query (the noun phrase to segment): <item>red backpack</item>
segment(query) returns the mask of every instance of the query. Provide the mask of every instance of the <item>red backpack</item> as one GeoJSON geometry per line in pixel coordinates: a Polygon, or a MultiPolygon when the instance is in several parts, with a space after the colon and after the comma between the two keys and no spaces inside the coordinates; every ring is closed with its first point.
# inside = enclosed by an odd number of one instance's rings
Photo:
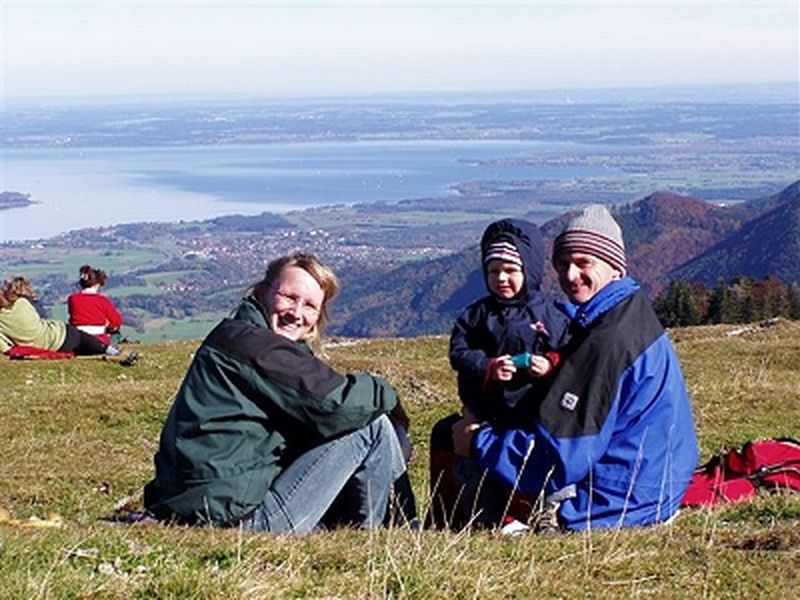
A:
{"type": "Polygon", "coordinates": [[[703,465],[697,468],[693,475],[681,505],[685,507],[710,505],[741,500],[754,496],[760,488],[770,489],[781,488],[800,491],[800,441],[789,438],[757,440],[746,442],[741,450],[733,449],[716,456],[703,465]]]}

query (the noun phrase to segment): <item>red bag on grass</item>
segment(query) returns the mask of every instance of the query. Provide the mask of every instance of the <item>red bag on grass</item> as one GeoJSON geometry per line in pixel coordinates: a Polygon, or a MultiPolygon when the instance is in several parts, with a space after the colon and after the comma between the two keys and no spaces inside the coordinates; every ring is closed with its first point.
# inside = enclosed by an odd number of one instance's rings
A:
{"type": "Polygon", "coordinates": [[[771,489],[780,488],[800,491],[800,441],[789,438],[774,438],[770,439],[749,441],[742,446],[741,450],[733,449],[714,457],[695,471],[682,501],[681,505],[686,507],[710,505],[741,500],[754,496],[760,488],[771,489]]]}

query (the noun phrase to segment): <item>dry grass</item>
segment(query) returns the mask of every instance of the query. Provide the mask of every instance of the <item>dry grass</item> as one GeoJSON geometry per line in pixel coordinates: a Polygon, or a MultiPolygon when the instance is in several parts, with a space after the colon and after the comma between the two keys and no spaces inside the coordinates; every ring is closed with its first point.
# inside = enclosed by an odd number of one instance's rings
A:
{"type": "MultiPolygon", "coordinates": [[[[280,598],[291,597],[340,598],[413,597],[418,598],[519,597],[786,597],[796,593],[800,538],[800,500],[797,495],[775,494],[715,509],[685,511],[672,524],[648,529],[544,537],[532,535],[508,539],[491,533],[449,533],[392,529],[373,532],[339,531],[302,537],[242,534],[237,531],[154,526],[125,526],[104,521],[118,503],[137,500],[142,486],[152,475],[152,459],[161,423],[196,344],[168,343],[136,347],[143,359],[132,369],[102,360],[0,362],[0,377],[3,381],[0,480],[0,506],[19,519],[56,513],[64,519],[60,528],[33,528],[0,524],[0,578],[5,598],[280,598]]],[[[775,327],[729,338],[723,326],[672,331],[693,397],[703,457],[755,437],[800,436],[800,324],[784,322],[775,327]]],[[[423,510],[427,504],[427,432],[433,422],[457,408],[454,379],[447,362],[444,337],[407,340],[375,340],[333,345],[327,350],[334,365],[343,370],[368,370],[382,373],[395,383],[412,418],[417,457],[412,465],[412,480],[423,510]]]]}

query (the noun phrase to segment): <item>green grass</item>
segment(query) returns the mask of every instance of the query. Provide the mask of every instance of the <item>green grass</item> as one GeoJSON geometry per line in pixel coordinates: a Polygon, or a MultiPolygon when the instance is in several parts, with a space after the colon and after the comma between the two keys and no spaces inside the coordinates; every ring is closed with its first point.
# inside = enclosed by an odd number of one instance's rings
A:
{"type": "Polygon", "coordinates": [[[145,333],[132,333],[133,338],[146,342],[152,342],[164,340],[184,339],[196,339],[204,337],[229,311],[221,311],[217,313],[204,313],[178,320],[172,319],[154,319],[145,322],[145,333]]]}
{"type": "Polygon", "coordinates": [[[177,283],[187,276],[191,272],[184,270],[178,271],[162,271],[155,273],[143,275],[142,278],[147,282],[148,286],[154,286],[177,283]]]}
{"type": "Polygon", "coordinates": [[[164,291],[154,286],[144,285],[139,285],[137,286],[124,286],[112,287],[104,290],[104,293],[112,298],[119,297],[119,298],[134,295],[158,295],[163,293],[164,291]]]}
{"type": "Polygon", "coordinates": [[[68,311],[66,303],[60,303],[52,306],[49,314],[49,318],[63,321],[68,322],[69,318],[68,311]]]}
{"type": "MultiPolygon", "coordinates": [[[[507,597],[791,597],[798,588],[797,568],[800,544],[800,497],[788,493],[766,494],[742,503],[704,510],[684,510],[671,525],[622,531],[508,538],[485,532],[413,532],[395,528],[371,532],[342,530],[305,536],[242,534],[237,531],[157,526],[121,526],[104,520],[119,504],[138,504],[142,485],[152,477],[152,457],[162,422],[197,342],[165,342],[135,346],[142,358],[136,366],[127,369],[112,361],[77,359],[69,361],[0,361],[0,379],[4,384],[0,430],[0,506],[18,520],[58,513],[64,525],[53,529],[0,525],[0,575],[4,598],[345,598],[390,597],[424,598],[507,597]]],[[[800,323],[782,322],[776,327],[729,338],[722,326],[677,330],[672,333],[692,393],[703,457],[755,437],[800,436],[800,323]]],[[[396,385],[412,418],[416,457],[410,468],[421,509],[427,506],[427,433],[434,421],[457,408],[454,379],[446,358],[446,337],[405,340],[331,341],[326,352],[337,369],[381,372],[396,385]]]]}
{"type": "Polygon", "coordinates": [[[79,267],[85,264],[96,265],[113,276],[114,273],[126,272],[134,268],[157,264],[164,260],[166,253],[155,248],[140,249],[132,248],[110,250],[96,249],[66,249],[61,246],[54,249],[46,246],[39,248],[26,247],[13,251],[6,248],[4,255],[8,263],[5,269],[7,276],[21,274],[33,279],[49,274],[62,274],[77,281],[79,267]]]}

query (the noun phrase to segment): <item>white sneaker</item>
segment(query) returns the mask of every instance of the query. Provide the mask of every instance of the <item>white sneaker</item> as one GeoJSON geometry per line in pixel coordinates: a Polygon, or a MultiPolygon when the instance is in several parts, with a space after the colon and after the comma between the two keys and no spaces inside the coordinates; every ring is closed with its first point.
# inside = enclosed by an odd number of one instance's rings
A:
{"type": "Polygon", "coordinates": [[[504,521],[504,523],[500,530],[501,535],[508,535],[513,536],[520,535],[529,531],[530,527],[516,519],[508,517],[504,521]]]}

